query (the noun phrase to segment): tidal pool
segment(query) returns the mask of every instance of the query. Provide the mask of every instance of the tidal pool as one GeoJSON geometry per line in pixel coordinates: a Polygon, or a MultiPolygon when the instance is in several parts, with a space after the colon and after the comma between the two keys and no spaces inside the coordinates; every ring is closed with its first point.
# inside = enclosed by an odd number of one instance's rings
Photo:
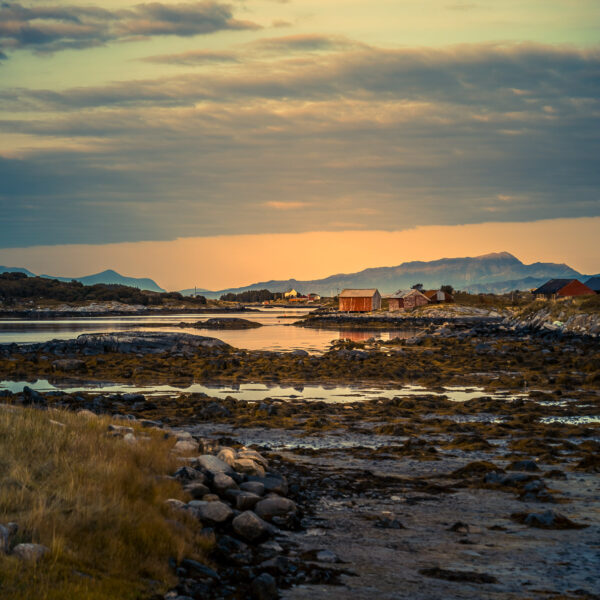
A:
{"type": "Polygon", "coordinates": [[[314,385],[270,385],[258,383],[233,384],[205,384],[195,383],[188,386],[179,387],[167,385],[140,386],[110,383],[86,382],[79,385],[71,383],[65,384],[53,384],[46,380],[42,379],[34,382],[18,381],[0,381],[0,390],[8,390],[14,393],[20,393],[25,386],[40,392],[62,391],[69,394],[81,392],[104,394],[123,393],[142,393],[147,396],[186,393],[202,393],[214,397],[225,397],[229,396],[248,401],[260,401],[267,398],[284,400],[288,399],[312,401],[322,401],[330,403],[347,403],[386,398],[432,395],[433,396],[447,396],[451,401],[462,402],[483,397],[510,400],[526,397],[526,393],[517,393],[499,392],[495,394],[486,394],[482,388],[448,387],[441,391],[432,391],[416,384],[390,388],[366,386],[314,385]]]}

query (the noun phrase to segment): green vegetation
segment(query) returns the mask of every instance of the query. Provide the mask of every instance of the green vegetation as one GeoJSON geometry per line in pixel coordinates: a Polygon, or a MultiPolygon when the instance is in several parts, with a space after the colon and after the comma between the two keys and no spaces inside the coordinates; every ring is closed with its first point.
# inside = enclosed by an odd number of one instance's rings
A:
{"type": "Polygon", "coordinates": [[[0,278],[0,301],[8,306],[13,306],[20,301],[30,300],[34,301],[51,300],[64,302],[115,301],[127,304],[137,304],[147,306],[160,306],[175,301],[184,301],[202,305],[206,304],[206,300],[203,296],[185,298],[177,292],[161,293],[147,291],[132,287],[114,284],[98,284],[86,286],[77,281],[65,282],[57,280],[38,277],[29,277],[22,273],[1,273],[0,278]]]}
{"type": "Polygon", "coordinates": [[[41,600],[124,600],[150,596],[154,592],[163,592],[176,581],[168,559],[199,558],[206,543],[199,535],[200,525],[190,516],[174,512],[165,502],[168,498],[181,498],[183,493],[178,482],[163,477],[173,472],[179,465],[170,451],[174,442],[161,435],[136,432],[138,442],[132,443],[108,435],[108,419],[79,416],[65,411],[44,411],[4,406],[0,409],[0,511],[3,523],[16,522],[20,528],[12,544],[33,542],[47,546],[52,552],[36,565],[24,563],[10,555],[0,555],[0,596],[4,600],[30,599],[41,600]]]}
{"type": "Polygon", "coordinates": [[[261,302],[270,301],[282,298],[283,294],[282,293],[272,292],[266,289],[261,290],[251,290],[243,292],[237,294],[229,293],[222,295],[220,299],[224,301],[235,302],[261,302]]]}

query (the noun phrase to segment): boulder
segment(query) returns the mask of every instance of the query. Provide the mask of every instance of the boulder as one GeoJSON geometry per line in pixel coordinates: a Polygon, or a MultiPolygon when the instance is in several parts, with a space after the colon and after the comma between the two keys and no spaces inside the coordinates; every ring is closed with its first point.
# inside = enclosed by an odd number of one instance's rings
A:
{"type": "Polygon", "coordinates": [[[259,496],[264,496],[265,488],[263,483],[256,481],[249,481],[240,484],[240,489],[244,491],[250,492],[259,496]]]}
{"type": "Polygon", "coordinates": [[[184,491],[188,492],[194,499],[201,499],[204,495],[211,493],[208,487],[202,483],[198,482],[194,482],[184,486],[184,491]]]}
{"type": "Polygon", "coordinates": [[[22,543],[14,547],[13,551],[13,555],[24,561],[28,561],[37,562],[50,552],[49,548],[40,544],[26,543],[22,543]]]}
{"type": "Polygon", "coordinates": [[[267,573],[263,573],[252,581],[251,587],[252,599],[255,600],[276,600],[279,596],[275,578],[271,575],[267,573]]]}
{"type": "Polygon", "coordinates": [[[287,498],[274,496],[274,497],[265,498],[258,502],[255,508],[256,514],[263,519],[269,521],[274,517],[284,517],[296,513],[297,509],[294,502],[287,498]]]}
{"type": "Polygon", "coordinates": [[[268,524],[264,521],[255,513],[249,510],[242,513],[233,519],[232,526],[236,534],[247,541],[252,542],[256,542],[266,538],[269,536],[270,530],[268,524]]]}
{"type": "Polygon", "coordinates": [[[80,409],[75,413],[79,416],[86,419],[96,419],[99,417],[95,413],[89,410],[85,409],[80,409]]]}
{"type": "Polygon", "coordinates": [[[220,495],[224,495],[227,490],[232,489],[237,489],[238,486],[234,480],[228,475],[224,473],[217,473],[214,477],[212,484],[212,487],[215,492],[220,495]]]}
{"type": "Polygon", "coordinates": [[[265,470],[262,465],[249,458],[239,458],[234,461],[232,466],[237,472],[260,477],[265,477],[265,470]]]}
{"type": "Polygon", "coordinates": [[[165,499],[165,503],[169,505],[172,508],[176,510],[182,510],[186,508],[186,504],[180,500],[171,498],[166,500],[165,499]]]}
{"type": "Polygon", "coordinates": [[[223,473],[231,475],[233,471],[232,467],[222,460],[215,456],[206,454],[201,456],[196,459],[196,464],[208,471],[214,474],[223,473]]]}
{"type": "Polygon", "coordinates": [[[270,474],[263,477],[250,475],[248,477],[248,481],[257,481],[263,484],[265,492],[272,492],[284,496],[288,493],[288,488],[287,481],[284,477],[272,474],[270,474]]]}
{"type": "Polygon", "coordinates": [[[244,458],[248,458],[262,465],[265,469],[268,468],[268,462],[261,454],[254,450],[247,449],[243,449],[237,452],[237,456],[239,459],[244,458]]]}
{"type": "Polygon", "coordinates": [[[233,448],[227,447],[223,447],[217,455],[217,459],[218,458],[232,467],[237,457],[237,453],[233,448]]]}
{"type": "Polygon", "coordinates": [[[241,511],[250,510],[254,509],[257,503],[261,500],[261,496],[245,491],[240,491],[235,498],[235,505],[236,509],[241,511]]]}
{"type": "Polygon", "coordinates": [[[174,451],[180,453],[196,452],[198,449],[198,443],[192,440],[178,440],[175,444],[173,448],[174,451]]]}
{"type": "Polygon", "coordinates": [[[212,524],[222,524],[229,520],[233,515],[233,510],[226,504],[220,501],[212,501],[210,502],[204,502],[199,506],[194,506],[197,516],[203,523],[212,524]]]}
{"type": "Polygon", "coordinates": [[[191,482],[204,483],[204,473],[193,468],[188,466],[182,466],[173,474],[175,478],[183,482],[191,482]]]}
{"type": "Polygon", "coordinates": [[[85,368],[85,363],[83,360],[75,359],[60,359],[52,362],[52,366],[53,370],[70,371],[76,371],[81,370],[85,368]]]}
{"type": "Polygon", "coordinates": [[[219,576],[214,570],[199,562],[191,559],[183,559],[181,566],[186,569],[190,577],[200,579],[207,579],[220,580],[219,576]]]}

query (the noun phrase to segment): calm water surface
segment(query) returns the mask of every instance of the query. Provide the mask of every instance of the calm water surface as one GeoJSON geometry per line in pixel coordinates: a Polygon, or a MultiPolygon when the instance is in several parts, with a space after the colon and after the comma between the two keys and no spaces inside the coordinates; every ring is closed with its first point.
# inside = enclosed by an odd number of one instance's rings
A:
{"type": "Polygon", "coordinates": [[[184,314],[145,316],[92,317],[39,320],[17,319],[0,319],[0,343],[28,343],[43,342],[54,339],[69,339],[81,334],[114,331],[140,330],[174,332],[181,332],[216,337],[235,347],[252,350],[289,351],[300,349],[313,353],[319,353],[327,350],[332,341],[347,338],[357,341],[363,341],[369,338],[388,339],[395,337],[411,337],[415,332],[394,330],[382,330],[354,332],[345,330],[313,329],[290,326],[295,320],[308,313],[310,309],[293,308],[282,310],[265,309],[257,312],[184,314]],[[173,327],[181,322],[192,323],[214,317],[223,318],[237,317],[261,323],[264,327],[248,330],[216,330],[173,327]],[[143,327],[152,322],[152,327],[143,327]]]}
{"type": "Polygon", "coordinates": [[[285,400],[290,399],[300,399],[308,401],[321,401],[339,403],[359,402],[372,399],[430,395],[439,396],[447,396],[451,401],[462,402],[485,396],[500,399],[513,399],[526,397],[526,393],[497,392],[496,394],[486,394],[482,388],[448,387],[441,391],[432,391],[417,385],[409,385],[397,387],[354,386],[334,385],[269,385],[258,383],[232,384],[203,384],[195,383],[188,386],[179,387],[168,385],[137,386],[124,384],[88,382],[80,385],[72,384],[53,384],[46,380],[38,380],[34,382],[18,381],[0,381],[0,390],[9,390],[14,393],[20,393],[26,385],[39,392],[63,391],[70,394],[81,392],[108,394],[115,393],[142,393],[147,396],[186,393],[204,393],[212,397],[224,398],[230,396],[245,401],[260,401],[266,398],[285,400]]]}

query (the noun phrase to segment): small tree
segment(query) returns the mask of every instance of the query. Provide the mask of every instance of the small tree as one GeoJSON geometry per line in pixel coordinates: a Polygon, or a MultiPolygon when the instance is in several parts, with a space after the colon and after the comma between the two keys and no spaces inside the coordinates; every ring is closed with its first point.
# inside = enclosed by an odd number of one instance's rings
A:
{"type": "Polygon", "coordinates": [[[418,284],[414,284],[411,289],[416,289],[414,290],[422,291],[423,287],[423,284],[421,283],[416,283],[418,284]]]}
{"type": "Polygon", "coordinates": [[[447,284],[440,286],[440,290],[450,295],[452,295],[454,294],[454,290],[453,286],[447,284]]]}

